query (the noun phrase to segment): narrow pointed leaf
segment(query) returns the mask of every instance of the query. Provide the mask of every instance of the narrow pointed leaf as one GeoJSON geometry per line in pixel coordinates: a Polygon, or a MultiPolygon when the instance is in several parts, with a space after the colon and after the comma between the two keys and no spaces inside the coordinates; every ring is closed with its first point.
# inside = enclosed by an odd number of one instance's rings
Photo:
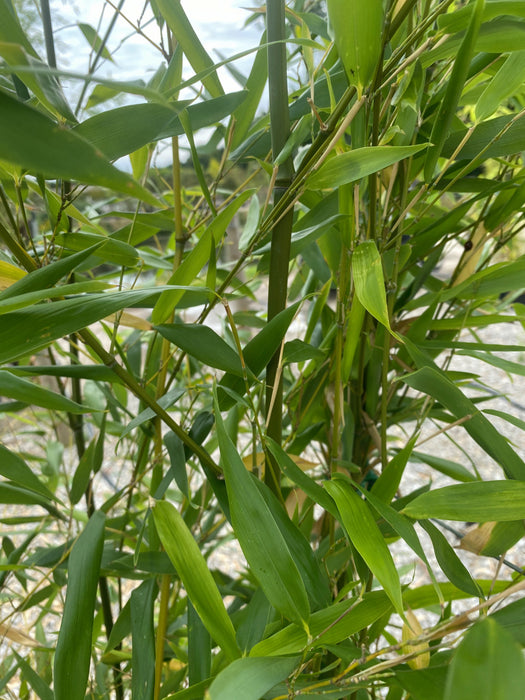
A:
{"type": "Polygon", "coordinates": [[[411,518],[418,519],[438,518],[448,520],[452,520],[478,522],[519,520],[525,518],[525,482],[511,480],[503,481],[486,481],[452,485],[429,491],[417,497],[403,508],[402,512],[411,518]]]}
{"type": "Polygon", "coordinates": [[[309,617],[309,604],[304,584],[284,538],[255,482],[253,477],[246,469],[241,458],[227,434],[215,397],[215,413],[218,438],[228,495],[232,526],[246,559],[269,601],[281,614],[305,628],[309,617]]]}
{"type": "MultiPolygon", "coordinates": [[[[253,194],[253,190],[246,190],[223,210],[219,213],[206,229],[198,242],[188,255],[184,258],[182,263],[173,274],[169,281],[169,285],[190,285],[194,283],[199,273],[208,261],[211,243],[213,239],[218,244],[235,214],[245,201],[253,194]]],[[[185,293],[181,290],[163,293],[153,309],[152,320],[154,324],[161,324],[169,317],[173,309],[185,293]]]]}
{"type": "Polygon", "coordinates": [[[55,700],[84,700],[87,685],[91,655],[92,633],[96,596],[104,539],[105,514],[98,510],[90,518],[84,530],[74,545],[68,560],[68,581],[66,597],[54,660],[54,680],[55,700]]]}
{"type": "Polygon", "coordinates": [[[444,700],[463,700],[469,696],[477,700],[507,700],[523,698],[525,683],[525,662],[522,651],[509,632],[490,617],[477,622],[468,632],[454,653],[447,679],[444,700]]]}
{"type": "MultiPolygon", "coordinates": [[[[214,64],[204,48],[187,17],[181,4],[180,0],[155,0],[157,6],[174,36],[182,47],[184,53],[195,72],[199,73],[213,68],[214,64]]],[[[201,81],[213,97],[217,97],[224,92],[217,73],[214,71],[201,81]]]]}
{"type": "MultiPolygon", "coordinates": [[[[310,619],[309,628],[314,648],[327,644],[336,644],[359,632],[373,623],[386,613],[392,610],[392,604],[386,594],[382,591],[375,591],[364,595],[362,600],[358,602],[354,599],[338,602],[322,610],[313,613],[310,619]]],[[[299,653],[303,651],[308,641],[306,631],[292,624],[279,631],[255,645],[250,652],[250,656],[268,656],[299,653]]],[[[435,593],[430,586],[433,596],[432,600],[435,601],[435,593]]]]}
{"type": "Polygon", "coordinates": [[[431,539],[438,563],[450,582],[462,590],[476,597],[481,595],[481,591],[457,555],[453,548],[440,530],[431,521],[422,521],[421,525],[429,535],[431,539]]]}
{"type": "Polygon", "coordinates": [[[160,500],[153,509],[154,520],[161,541],[181,580],[194,607],[214,641],[222,648],[228,658],[232,660],[240,656],[233,627],[216,584],[197,543],[180,514],[172,504],[160,500]]]}
{"type": "Polygon", "coordinates": [[[155,659],[155,637],[153,616],[156,591],[156,583],[155,578],[145,580],[131,595],[130,600],[132,646],[132,700],[153,700],[154,694],[155,659]]]}
{"type": "Polygon", "coordinates": [[[331,481],[325,483],[325,488],[337,505],[341,518],[341,522],[350,541],[365,561],[374,575],[381,584],[399,614],[403,615],[403,607],[400,582],[391,554],[368,506],[354,490],[349,481],[333,477],[331,481]]]}
{"type": "Polygon", "coordinates": [[[525,77],[525,51],[517,51],[508,55],[503,65],[492,79],[481,95],[476,106],[476,116],[481,120],[485,119],[492,115],[507,99],[522,88],[525,77]]]}
{"type": "Polygon", "coordinates": [[[276,684],[286,679],[293,671],[300,661],[300,657],[274,657],[265,658],[259,657],[238,659],[231,664],[218,675],[210,687],[210,700],[230,700],[235,697],[245,700],[258,700],[276,684]]]}
{"type": "Polygon", "coordinates": [[[165,338],[193,357],[209,366],[231,373],[237,376],[243,376],[243,370],[238,353],[208,326],[193,324],[173,323],[175,324],[155,326],[156,330],[165,338]]]}
{"type": "Polygon", "coordinates": [[[34,491],[48,499],[54,499],[53,495],[45,485],[19,456],[15,454],[2,445],[0,445],[0,473],[3,477],[20,486],[34,491]]]}
{"type": "MultiPolygon", "coordinates": [[[[403,381],[414,389],[430,395],[448,409],[457,420],[470,416],[462,425],[471,436],[495,461],[499,463],[510,478],[525,480],[525,464],[503,436],[450,379],[438,370],[430,367],[424,367],[416,372],[403,377],[403,381]]],[[[486,518],[493,521],[498,518],[486,518]]],[[[473,518],[464,518],[468,520],[473,518]]]]}
{"type": "Polygon", "coordinates": [[[429,182],[433,177],[435,167],[452,124],[463,88],[466,81],[481,23],[486,0],[477,0],[465,35],[457,52],[452,71],[446,89],[444,97],[440,102],[437,114],[434,118],[430,140],[433,144],[427,152],[424,168],[425,181],[429,182]]]}
{"type": "Polygon", "coordinates": [[[94,409],[78,404],[64,396],[51,391],[28,380],[14,375],[10,372],[6,370],[0,370],[0,395],[18,401],[52,410],[61,411],[77,414],[85,413],[93,411],[94,409]]]}
{"type": "Polygon", "coordinates": [[[359,95],[368,87],[375,73],[382,49],[382,34],[384,10],[382,0],[369,0],[365,3],[361,0],[328,0],[327,4],[328,14],[337,49],[346,71],[350,84],[356,85],[359,95]]]}
{"type": "Polygon", "coordinates": [[[159,203],[152,195],[129,176],[116,168],[97,150],[71,130],[61,127],[43,114],[3,92],[0,92],[0,131],[10,136],[0,141],[0,158],[49,178],[62,178],[105,187],[135,197],[155,206],[159,203]]]}
{"type": "Polygon", "coordinates": [[[412,156],[428,147],[426,143],[417,145],[400,147],[396,146],[379,146],[358,148],[333,157],[322,164],[320,168],[312,173],[307,179],[307,184],[310,189],[321,189],[334,188],[357,181],[390,166],[399,161],[412,156]]]}
{"type": "Polygon", "coordinates": [[[352,270],[356,294],[362,306],[391,332],[386,298],[385,283],[381,258],[374,241],[365,241],[358,245],[352,256],[352,270]]]}

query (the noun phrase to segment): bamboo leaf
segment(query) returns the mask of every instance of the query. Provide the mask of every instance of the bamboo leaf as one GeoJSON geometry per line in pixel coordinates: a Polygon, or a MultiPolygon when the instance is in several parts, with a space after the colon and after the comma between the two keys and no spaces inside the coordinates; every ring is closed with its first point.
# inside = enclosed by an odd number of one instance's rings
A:
{"type": "Polygon", "coordinates": [[[222,648],[228,659],[232,660],[240,656],[235,637],[235,632],[215,582],[197,543],[180,514],[173,505],[164,501],[158,501],[153,509],[154,520],[161,541],[181,580],[194,607],[214,641],[222,648]]]}
{"type": "Polygon", "coordinates": [[[309,189],[323,189],[334,188],[357,181],[392,165],[406,158],[410,157],[427,148],[427,144],[419,144],[412,146],[379,146],[358,148],[330,158],[307,178],[306,183],[309,189]]]}
{"type": "Polygon", "coordinates": [[[485,0],[477,0],[467,30],[459,48],[443,99],[440,101],[437,114],[434,119],[430,140],[434,145],[427,151],[424,169],[425,182],[429,182],[434,177],[434,170],[446,139],[450,131],[451,126],[468,73],[482,19],[483,12],[485,5],[485,0]]]}
{"type": "Polygon", "coordinates": [[[479,587],[473,580],[468,571],[461,561],[448,541],[440,530],[431,521],[421,521],[421,525],[430,536],[434,550],[438,563],[450,582],[462,590],[471,595],[478,597],[482,593],[479,587]]]}
{"type": "Polygon", "coordinates": [[[35,492],[50,500],[56,499],[47,487],[20,457],[9,450],[4,446],[0,444],[0,473],[3,477],[20,486],[35,492]]]}
{"type": "Polygon", "coordinates": [[[299,663],[300,657],[273,657],[268,658],[256,657],[252,658],[248,657],[236,660],[220,673],[213,681],[209,690],[210,700],[230,700],[235,697],[245,700],[258,700],[275,685],[288,677],[299,663]]]}
{"type": "MultiPolygon", "coordinates": [[[[253,195],[253,190],[246,190],[217,215],[204,232],[198,242],[171,277],[169,281],[169,285],[191,285],[195,280],[197,276],[209,259],[210,244],[213,240],[218,244],[237,211],[248,198],[253,195]]],[[[167,319],[184,294],[183,290],[163,293],[154,307],[152,314],[152,321],[156,324],[161,324],[167,319]]]]}
{"type": "Polygon", "coordinates": [[[10,362],[20,357],[34,352],[47,346],[55,340],[86,327],[128,306],[140,305],[148,301],[153,303],[162,292],[162,288],[155,288],[102,294],[85,295],[75,298],[56,301],[51,304],[37,305],[4,314],[0,328],[0,363],[10,362]]]}
{"type": "MultiPolygon", "coordinates": [[[[313,613],[310,618],[309,627],[312,643],[314,648],[330,644],[336,644],[359,632],[370,625],[392,609],[392,605],[387,595],[382,591],[375,591],[364,595],[362,600],[358,602],[355,598],[336,603],[322,610],[313,613]]],[[[303,651],[308,641],[306,631],[292,624],[258,643],[250,650],[250,656],[270,656],[299,653],[303,651]]],[[[433,594],[433,601],[436,595],[431,587],[433,594]]]]}
{"type": "Polygon", "coordinates": [[[440,595],[439,587],[436,580],[429,562],[418,537],[415,529],[409,519],[400,514],[396,510],[379,498],[371,491],[360,489],[368,502],[408,545],[417,556],[423,561],[432,580],[435,588],[438,595],[440,595]]]}
{"type": "Polygon", "coordinates": [[[352,256],[352,270],[356,294],[361,304],[368,312],[388,329],[396,338],[401,339],[390,328],[382,261],[374,241],[364,241],[358,245],[352,256]]]}
{"type": "Polygon", "coordinates": [[[348,538],[367,564],[384,589],[398,613],[403,616],[403,605],[399,577],[389,550],[382,535],[368,506],[354,490],[350,482],[345,479],[333,477],[331,481],[325,483],[324,487],[335,502],[341,516],[341,521],[348,538]]]}
{"type": "MultiPolygon", "coordinates": [[[[294,303],[281,312],[265,325],[262,329],[243,349],[244,358],[246,365],[257,378],[279,347],[299,307],[299,303],[294,303]]],[[[231,407],[234,403],[231,395],[227,395],[223,388],[234,391],[242,397],[247,389],[245,383],[241,378],[227,374],[221,380],[218,385],[219,402],[221,409],[225,410],[231,407]]]]}
{"type": "MultiPolygon", "coordinates": [[[[68,122],[75,123],[77,120],[69,105],[56,77],[44,71],[35,73],[29,71],[23,73],[15,68],[14,72],[52,114],[66,119],[68,122]]],[[[14,67],[21,67],[46,69],[46,65],[32,55],[27,53],[21,45],[10,43],[13,39],[9,38],[7,42],[0,40],[0,55],[6,62],[14,67]]],[[[0,37],[5,37],[5,33],[0,29],[0,37]]]]}
{"type": "MultiPolygon", "coordinates": [[[[213,68],[214,64],[201,43],[182,7],[180,0],[155,0],[157,6],[174,36],[182,47],[184,53],[196,74],[213,68]]],[[[203,84],[213,97],[217,97],[224,92],[217,74],[214,70],[207,76],[202,79],[203,84]]]]}
{"type": "Polygon", "coordinates": [[[217,432],[229,502],[232,526],[248,563],[270,603],[284,616],[306,630],[309,617],[309,604],[304,584],[286,542],[252,476],[246,469],[224,426],[218,405],[217,396],[215,396],[215,413],[217,432]]]}
{"type": "Polygon", "coordinates": [[[509,632],[502,627],[492,618],[488,617],[479,621],[469,630],[453,655],[447,679],[444,700],[463,700],[467,697],[474,697],[480,700],[509,700],[523,697],[523,690],[525,686],[525,663],[522,652],[509,632]]]}
{"type": "Polygon", "coordinates": [[[97,248],[100,243],[94,246],[81,252],[62,258],[43,267],[21,276],[21,278],[0,293],[0,302],[13,297],[49,287],[55,284],[87,259],[97,248]]]}
{"type": "Polygon", "coordinates": [[[238,353],[208,326],[193,324],[174,323],[167,325],[154,326],[156,330],[165,338],[198,360],[210,366],[238,376],[243,376],[243,370],[238,353]]]}
{"type": "Polygon", "coordinates": [[[493,114],[505,101],[509,97],[522,88],[525,77],[525,51],[517,51],[508,55],[503,65],[489,83],[481,95],[476,105],[476,115],[479,120],[485,119],[493,114]]]}
{"type": "Polygon", "coordinates": [[[266,37],[265,31],[261,38],[260,47],[256,54],[249,76],[244,86],[248,94],[246,100],[232,112],[232,120],[234,125],[234,129],[231,147],[233,151],[242,143],[248,133],[250,127],[260,104],[261,99],[268,76],[266,37]]]}
{"type": "MultiPolygon", "coordinates": [[[[503,469],[509,478],[525,480],[525,464],[501,434],[477,408],[472,401],[465,396],[457,386],[440,371],[431,367],[424,367],[419,370],[402,378],[404,382],[414,389],[430,395],[448,409],[456,419],[468,418],[462,425],[471,436],[503,469]]],[[[498,518],[487,518],[493,520],[498,518]]]]}
{"type": "Polygon", "coordinates": [[[416,442],[416,437],[413,437],[390,461],[377,480],[372,486],[373,495],[386,503],[390,503],[393,499],[399,487],[403,474],[416,442]]]}
{"type": "Polygon", "coordinates": [[[107,46],[103,46],[101,38],[93,27],[90,24],[78,22],[77,25],[88,43],[92,51],[95,53],[99,52],[99,51],[102,46],[101,57],[107,60],[113,61],[111,54],[107,48],[107,46]]]}
{"type": "Polygon", "coordinates": [[[220,97],[193,104],[186,101],[176,102],[168,106],[152,102],[128,105],[99,113],[75,126],[73,131],[88,141],[97,149],[103,152],[110,161],[132,153],[147,144],[165,138],[184,135],[184,129],[178,115],[181,109],[186,109],[189,121],[193,131],[210,126],[230,115],[236,108],[241,108],[246,98],[246,91],[237,91],[220,97]]]}
{"type": "Polygon", "coordinates": [[[331,30],[333,34],[338,52],[346,71],[349,82],[357,87],[359,96],[367,88],[375,73],[382,51],[382,33],[384,12],[382,0],[370,0],[366,2],[359,0],[328,0],[327,7],[331,30]]]}
{"type": "Polygon", "coordinates": [[[157,586],[154,577],[141,582],[143,583],[131,593],[130,602],[132,647],[132,700],[153,700],[154,694],[155,659],[155,637],[153,621],[155,599],[157,586]]]}
{"type": "Polygon", "coordinates": [[[63,178],[104,187],[132,196],[156,206],[158,202],[152,195],[129,176],[115,168],[103,155],[73,131],[61,127],[43,114],[3,92],[0,92],[0,131],[9,135],[9,139],[3,138],[0,143],[0,157],[8,162],[42,175],[47,178],[63,178]]]}
{"type": "Polygon", "coordinates": [[[90,518],[83,532],[73,546],[68,562],[68,583],[62,619],[56,647],[54,663],[54,682],[55,700],[84,700],[86,691],[91,657],[92,631],[96,596],[104,539],[105,514],[98,510],[90,518]]]}
{"type": "Polygon", "coordinates": [[[94,409],[90,407],[80,405],[66,397],[44,388],[28,380],[14,375],[7,370],[0,370],[0,395],[35,406],[38,406],[52,410],[61,411],[77,414],[92,412],[94,409]]]}
{"type": "Polygon", "coordinates": [[[403,508],[402,512],[411,518],[418,519],[438,518],[448,520],[480,522],[495,521],[511,521],[525,518],[525,481],[506,480],[504,481],[487,481],[462,484],[456,484],[429,491],[417,497],[403,508]]]}

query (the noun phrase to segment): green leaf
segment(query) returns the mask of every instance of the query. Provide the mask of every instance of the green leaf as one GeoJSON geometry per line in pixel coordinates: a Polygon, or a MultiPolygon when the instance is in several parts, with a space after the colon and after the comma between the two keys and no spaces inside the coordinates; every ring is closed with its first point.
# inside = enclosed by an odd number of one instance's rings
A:
{"type": "Polygon", "coordinates": [[[13,297],[44,289],[55,284],[81,264],[93,253],[94,253],[100,244],[97,244],[87,250],[68,256],[44,266],[25,275],[0,293],[0,302],[13,297]]]}
{"type": "Polygon", "coordinates": [[[479,479],[462,465],[453,461],[445,459],[434,454],[428,454],[415,451],[411,454],[412,460],[427,464],[441,473],[457,481],[464,482],[476,481],[479,479]]]}
{"type": "MultiPolygon", "coordinates": [[[[15,68],[14,72],[48,110],[54,115],[64,118],[69,122],[75,123],[77,120],[68,103],[60,85],[56,77],[44,71],[36,73],[27,72],[23,73],[15,68]]],[[[0,41],[0,56],[5,59],[6,63],[13,66],[44,69],[48,67],[41,61],[25,51],[23,47],[17,44],[0,41]]],[[[0,28],[0,38],[5,38],[5,33],[0,28]]],[[[7,40],[12,42],[12,37],[7,40]]]]}
{"type": "Polygon", "coordinates": [[[511,96],[517,92],[522,88],[525,77],[525,51],[517,51],[508,55],[503,65],[489,83],[481,95],[476,105],[476,115],[479,120],[483,120],[490,116],[511,96]]]}
{"type": "MultiPolygon", "coordinates": [[[[206,229],[198,242],[184,259],[169,280],[169,285],[180,285],[184,286],[193,284],[197,276],[209,259],[210,244],[214,240],[217,245],[225,233],[227,228],[237,211],[248,198],[253,195],[253,190],[246,190],[216,216],[206,229]]],[[[173,309],[184,295],[184,290],[163,293],[154,307],[152,314],[152,323],[161,324],[169,317],[173,309]]]]}
{"type": "Polygon", "coordinates": [[[47,499],[52,500],[55,498],[46,486],[41,481],[34,472],[20,457],[9,450],[4,446],[0,444],[0,475],[17,485],[35,492],[47,499]]]}
{"type": "Polygon", "coordinates": [[[107,47],[102,45],[102,40],[94,28],[90,24],[78,22],[78,26],[88,43],[91,49],[94,53],[98,53],[102,47],[101,57],[107,60],[113,61],[112,57],[107,47]]]}
{"type": "Polygon", "coordinates": [[[324,607],[331,601],[331,596],[328,577],[324,566],[315,555],[309,542],[299,528],[290,518],[286,510],[271,491],[260,480],[255,481],[286,543],[303,581],[312,609],[319,609],[324,607]]]}
{"type": "Polygon", "coordinates": [[[346,71],[349,82],[357,87],[359,96],[368,87],[375,73],[382,51],[382,37],[384,10],[382,0],[369,0],[365,3],[361,0],[327,0],[327,7],[331,30],[333,34],[338,52],[346,71]]]}
{"type": "Polygon", "coordinates": [[[73,131],[62,127],[38,111],[0,91],[0,131],[10,136],[0,141],[0,158],[8,162],[42,175],[47,178],[61,178],[104,187],[135,197],[155,206],[159,204],[152,195],[129,176],[115,168],[101,153],[73,131]]]}
{"type": "Polygon", "coordinates": [[[417,519],[437,518],[451,520],[479,522],[498,521],[511,521],[525,518],[525,482],[521,481],[507,480],[509,481],[490,481],[456,484],[427,492],[417,497],[403,508],[402,512],[409,517],[417,519]]]}
{"type": "Polygon", "coordinates": [[[240,358],[236,351],[208,326],[193,324],[174,323],[169,325],[154,326],[156,330],[165,338],[191,356],[207,365],[238,376],[244,376],[240,358]]]}
{"type": "Polygon", "coordinates": [[[229,502],[232,526],[248,563],[270,603],[284,616],[306,629],[310,611],[305,586],[285,540],[270,511],[252,475],[248,471],[226,431],[215,395],[215,413],[217,432],[229,502]]]}
{"type": "Polygon", "coordinates": [[[333,477],[331,481],[325,483],[324,487],[335,502],[341,516],[341,521],[349,540],[362,557],[374,575],[381,584],[399,614],[403,616],[403,606],[399,576],[389,550],[372,514],[368,506],[354,490],[350,482],[345,479],[333,477]]]}
{"type": "Polygon", "coordinates": [[[18,401],[52,410],[61,411],[77,414],[92,412],[92,408],[81,405],[61,395],[44,388],[28,380],[14,375],[7,370],[0,370],[0,395],[18,401]]]}
{"type": "Polygon", "coordinates": [[[240,656],[240,651],[236,643],[235,632],[216,584],[198,545],[179,512],[169,503],[159,500],[153,509],[154,520],[161,541],[181,580],[194,607],[214,641],[222,648],[228,659],[232,660],[240,656]]]}
{"type": "MultiPolygon", "coordinates": [[[[471,436],[494,460],[500,464],[509,478],[525,480],[525,464],[501,434],[476,407],[473,402],[464,395],[458,387],[439,370],[429,367],[425,367],[402,378],[404,382],[414,389],[429,395],[438,401],[452,413],[456,419],[468,418],[462,425],[471,436]]],[[[486,518],[491,521],[498,518],[486,518]]],[[[473,518],[464,518],[468,521],[473,518]]]]}
{"type": "Polygon", "coordinates": [[[261,101],[261,99],[268,76],[266,36],[266,32],[261,36],[260,47],[257,52],[248,78],[244,86],[247,92],[247,97],[243,104],[237,107],[232,113],[232,120],[235,125],[231,145],[232,151],[239,147],[247,135],[261,101]]]}
{"type": "MultiPolygon", "coordinates": [[[[188,621],[187,625],[188,633],[188,682],[190,687],[209,678],[211,674],[212,646],[212,640],[190,600],[188,600],[188,606],[187,611],[188,621]]],[[[238,663],[235,660],[233,664],[238,663]]]]}
{"type": "Polygon", "coordinates": [[[184,129],[178,115],[181,109],[185,109],[193,131],[213,125],[231,114],[234,109],[241,107],[246,97],[246,91],[237,91],[220,97],[189,105],[188,101],[176,102],[169,106],[152,102],[124,106],[102,112],[75,126],[74,132],[88,141],[105,155],[110,161],[132,153],[147,144],[165,138],[184,135],[184,129]]]}
{"type": "Polygon", "coordinates": [[[379,514],[395,531],[408,545],[417,556],[423,561],[432,580],[437,593],[440,595],[439,587],[436,580],[426,555],[420,542],[415,529],[409,519],[400,514],[396,510],[379,498],[371,491],[360,489],[367,500],[370,504],[379,514]]]}
{"type": "Polygon", "coordinates": [[[374,241],[364,241],[358,245],[352,256],[352,270],[356,294],[363,307],[375,318],[381,323],[397,338],[396,334],[391,331],[386,298],[385,283],[381,258],[374,241]]]}
{"type": "Polygon", "coordinates": [[[40,700],[55,700],[54,694],[40,674],[39,674],[13,649],[12,651],[22,672],[22,677],[26,680],[37,695],[40,700]]]}
{"type": "Polygon", "coordinates": [[[429,535],[431,539],[438,563],[450,582],[467,593],[476,597],[479,597],[481,593],[479,586],[473,580],[468,571],[459,558],[450,544],[443,534],[434,524],[429,521],[421,521],[421,525],[429,535]]]}
{"type": "Polygon", "coordinates": [[[419,145],[399,147],[393,146],[379,146],[358,148],[330,158],[308,177],[306,182],[309,189],[323,189],[334,188],[357,181],[390,166],[427,148],[427,144],[417,144],[419,145]]]}
{"type": "Polygon", "coordinates": [[[297,465],[286,453],[279,444],[270,438],[266,438],[266,446],[275,458],[280,467],[287,477],[303,490],[313,501],[336,518],[338,517],[338,512],[333,503],[332,499],[327,495],[326,491],[301,469],[297,465]]]}
{"type": "Polygon", "coordinates": [[[70,232],[56,235],[55,238],[56,243],[62,246],[66,250],[81,251],[94,246],[94,244],[98,244],[96,251],[93,252],[93,256],[100,259],[105,263],[114,263],[120,266],[135,267],[139,261],[139,254],[135,248],[127,243],[103,235],[83,231],[79,232],[70,232]]]}
{"type": "MultiPolygon", "coordinates": [[[[286,308],[265,325],[257,335],[248,342],[243,351],[245,363],[254,376],[259,376],[279,347],[299,307],[299,303],[295,303],[286,308]]],[[[226,395],[220,388],[224,387],[230,389],[243,396],[246,391],[246,386],[244,380],[228,373],[223,377],[218,385],[219,402],[221,409],[225,410],[231,407],[234,402],[230,395],[226,395]]]]}
{"type": "Polygon", "coordinates": [[[0,363],[10,362],[20,357],[34,352],[47,346],[57,339],[86,327],[128,306],[140,305],[148,300],[156,300],[162,292],[162,288],[149,289],[86,295],[75,298],[57,301],[50,304],[38,305],[4,314],[0,326],[0,363]]]}
{"type": "Polygon", "coordinates": [[[154,694],[155,660],[155,635],[153,618],[154,614],[154,605],[157,587],[155,578],[143,581],[141,585],[132,592],[130,600],[132,647],[132,700],[153,700],[154,694]]]}
{"type": "MultiPolygon", "coordinates": [[[[329,644],[336,644],[366,628],[392,609],[392,605],[387,595],[382,591],[375,591],[364,595],[362,600],[356,602],[355,598],[334,604],[322,610],[313,613],[310,618],[309,627],[313,647],[317,648],[329,644]]],[[[258,643],[250,650],[250,656],[270,656],[299,653],[308,645],[308,637],[306,631],[292,624],[258,643]]],[[[433,590],[433,601],[436,594],[433,590]]]]}
{"type": "Polygon", "coordinates": [[[429,182],[434,176],[434,170],[451,127],[465,82],[467,78],[481,22],[485,4],[485,0],[477,0],[466,32],[456,56],[450,77],[448,81],[444,96],[439,103],[438,111],[433,120],[433,126],[430,140],[434,145],[427,151],[424,168],[425,181],[429,182]]]}
{"type": "Polygon", "coordinates": [[[87,686],[91,656],[92,632],[99,573],[104,540],[105,516],[101,511],[96,511],[89,520],[83,532],[73,546],[68,562],[68,582],[66,596],[54,659],[54,682],[55,700],[84,700],[87,686]]]}
{"type": "Polygon", "coordinates": [[[521,650],[509,632],[502,627],[492,618],[488,617],[477,622],[467,633],[455,652],[452,659],[445,689],[444,700],[464,700],[469,697],[479,700],[512,700],[524,697],[525,679],[525,661],[521,650]]]}
{"type": "MultiPolygon", "coordinates": [[[[193,69],[197,74],[213,68],[214,64],[201,43],[186,15],[179,0],[155,0],[157,6],[178,43],[182,46],[183,51],[193,69]]],[[[203,84],[214,98],[224,93],[222,86],[216,72],[213,70],[208,76],[202,79],[203,84]]]]}
{"type": "Polygon", "coordinates": [[[252,658],[248,657],[236,660],[220,673],[212,683],[209,690],[210,700],[230,700],[235,697],[244,700],[258,700],[275,685],[288,677],[300,662],[300,657],[274,657],[268,658],[256,657],[252,658]]]}
{"type": "Polygon", "coordinates": [[[414,447],[417,438],[413,437],[407,443],[390,461],[372,487],[373,495],[386,503],[390,503],[393,499],[398,490],[403,474],[414,447]]]}

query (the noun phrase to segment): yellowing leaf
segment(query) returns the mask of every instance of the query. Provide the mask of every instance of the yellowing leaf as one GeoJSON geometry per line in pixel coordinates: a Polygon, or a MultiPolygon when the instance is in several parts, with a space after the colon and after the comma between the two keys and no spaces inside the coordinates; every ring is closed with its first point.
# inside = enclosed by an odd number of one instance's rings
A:
{"type": "Polygon", "coordinates": [[[5,261],[0,261],[0,292],[7,288],[12,284],[22,278],[26,273],[19,268],[5,261]]]}
{"type": "Polygon", "coordinates": [[[114,323],[117,319],[119,325],[146,331],[152,330],[153,327],[151,323],[145,319],[125,311],[118,314],[112,314],[104,319],[109,323],[114,323]]]}
{"type": "MultiPolygon", "coordinates": [[[[404,654],[418,654],[413,658],[407,659],[407,663],[413,670],[422,669],[428,667],[430,661],[429,642],[423,642],[416,644],[404,644],[402,648],[404,654]]],[[[412,639],[423,634],[423,630],[417,617],[412,610],[408,609],[405,613],[406,621],[402,629],[402,638],[403,642],[407,642],[412,639]]]]}

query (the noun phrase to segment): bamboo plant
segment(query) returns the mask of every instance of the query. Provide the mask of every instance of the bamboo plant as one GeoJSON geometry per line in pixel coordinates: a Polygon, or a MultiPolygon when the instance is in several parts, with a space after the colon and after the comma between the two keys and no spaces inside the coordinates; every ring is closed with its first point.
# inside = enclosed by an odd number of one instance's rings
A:
{"type": "Polygon", "coordinates": [[[67,700],[156,700],[332,698],[405,700],[522,698],[525,681],[525,581],[520,555],[525,515],[525,463],[518,443],[525,425],[516,402],[503,404],[493,371],[522,378],[521,352],[525,258],[523,251],[524,6],[505,0],[289,0],[276,0],[246,11],[247,23],[260,29],[260,41],[249,50],[217,60],[195,31],[180,1],[149,0],[139,21],[111,2],[98,27],[79,21],[78,37],[89,44],[85,74],[68,72],[57,49],[61,21],[46,1],[29,28],[24,3],[0,0],[0,494],[2,534],[0,557],[1,696],[67,700]],[[104,77],[103,62],[119,60],[111,39],[122,22],[157,53],[158,69],[146,82],[104,77]],[[160,168],[156,157],[169,138],[172,166],[160,168]],[[516,342],[493,342],[488,331],[516,337],[516,342]],[[225,70],[239,87],[228,92],[225,70]],[[45,59],[34,39],[44,35],[45,59]]]}

